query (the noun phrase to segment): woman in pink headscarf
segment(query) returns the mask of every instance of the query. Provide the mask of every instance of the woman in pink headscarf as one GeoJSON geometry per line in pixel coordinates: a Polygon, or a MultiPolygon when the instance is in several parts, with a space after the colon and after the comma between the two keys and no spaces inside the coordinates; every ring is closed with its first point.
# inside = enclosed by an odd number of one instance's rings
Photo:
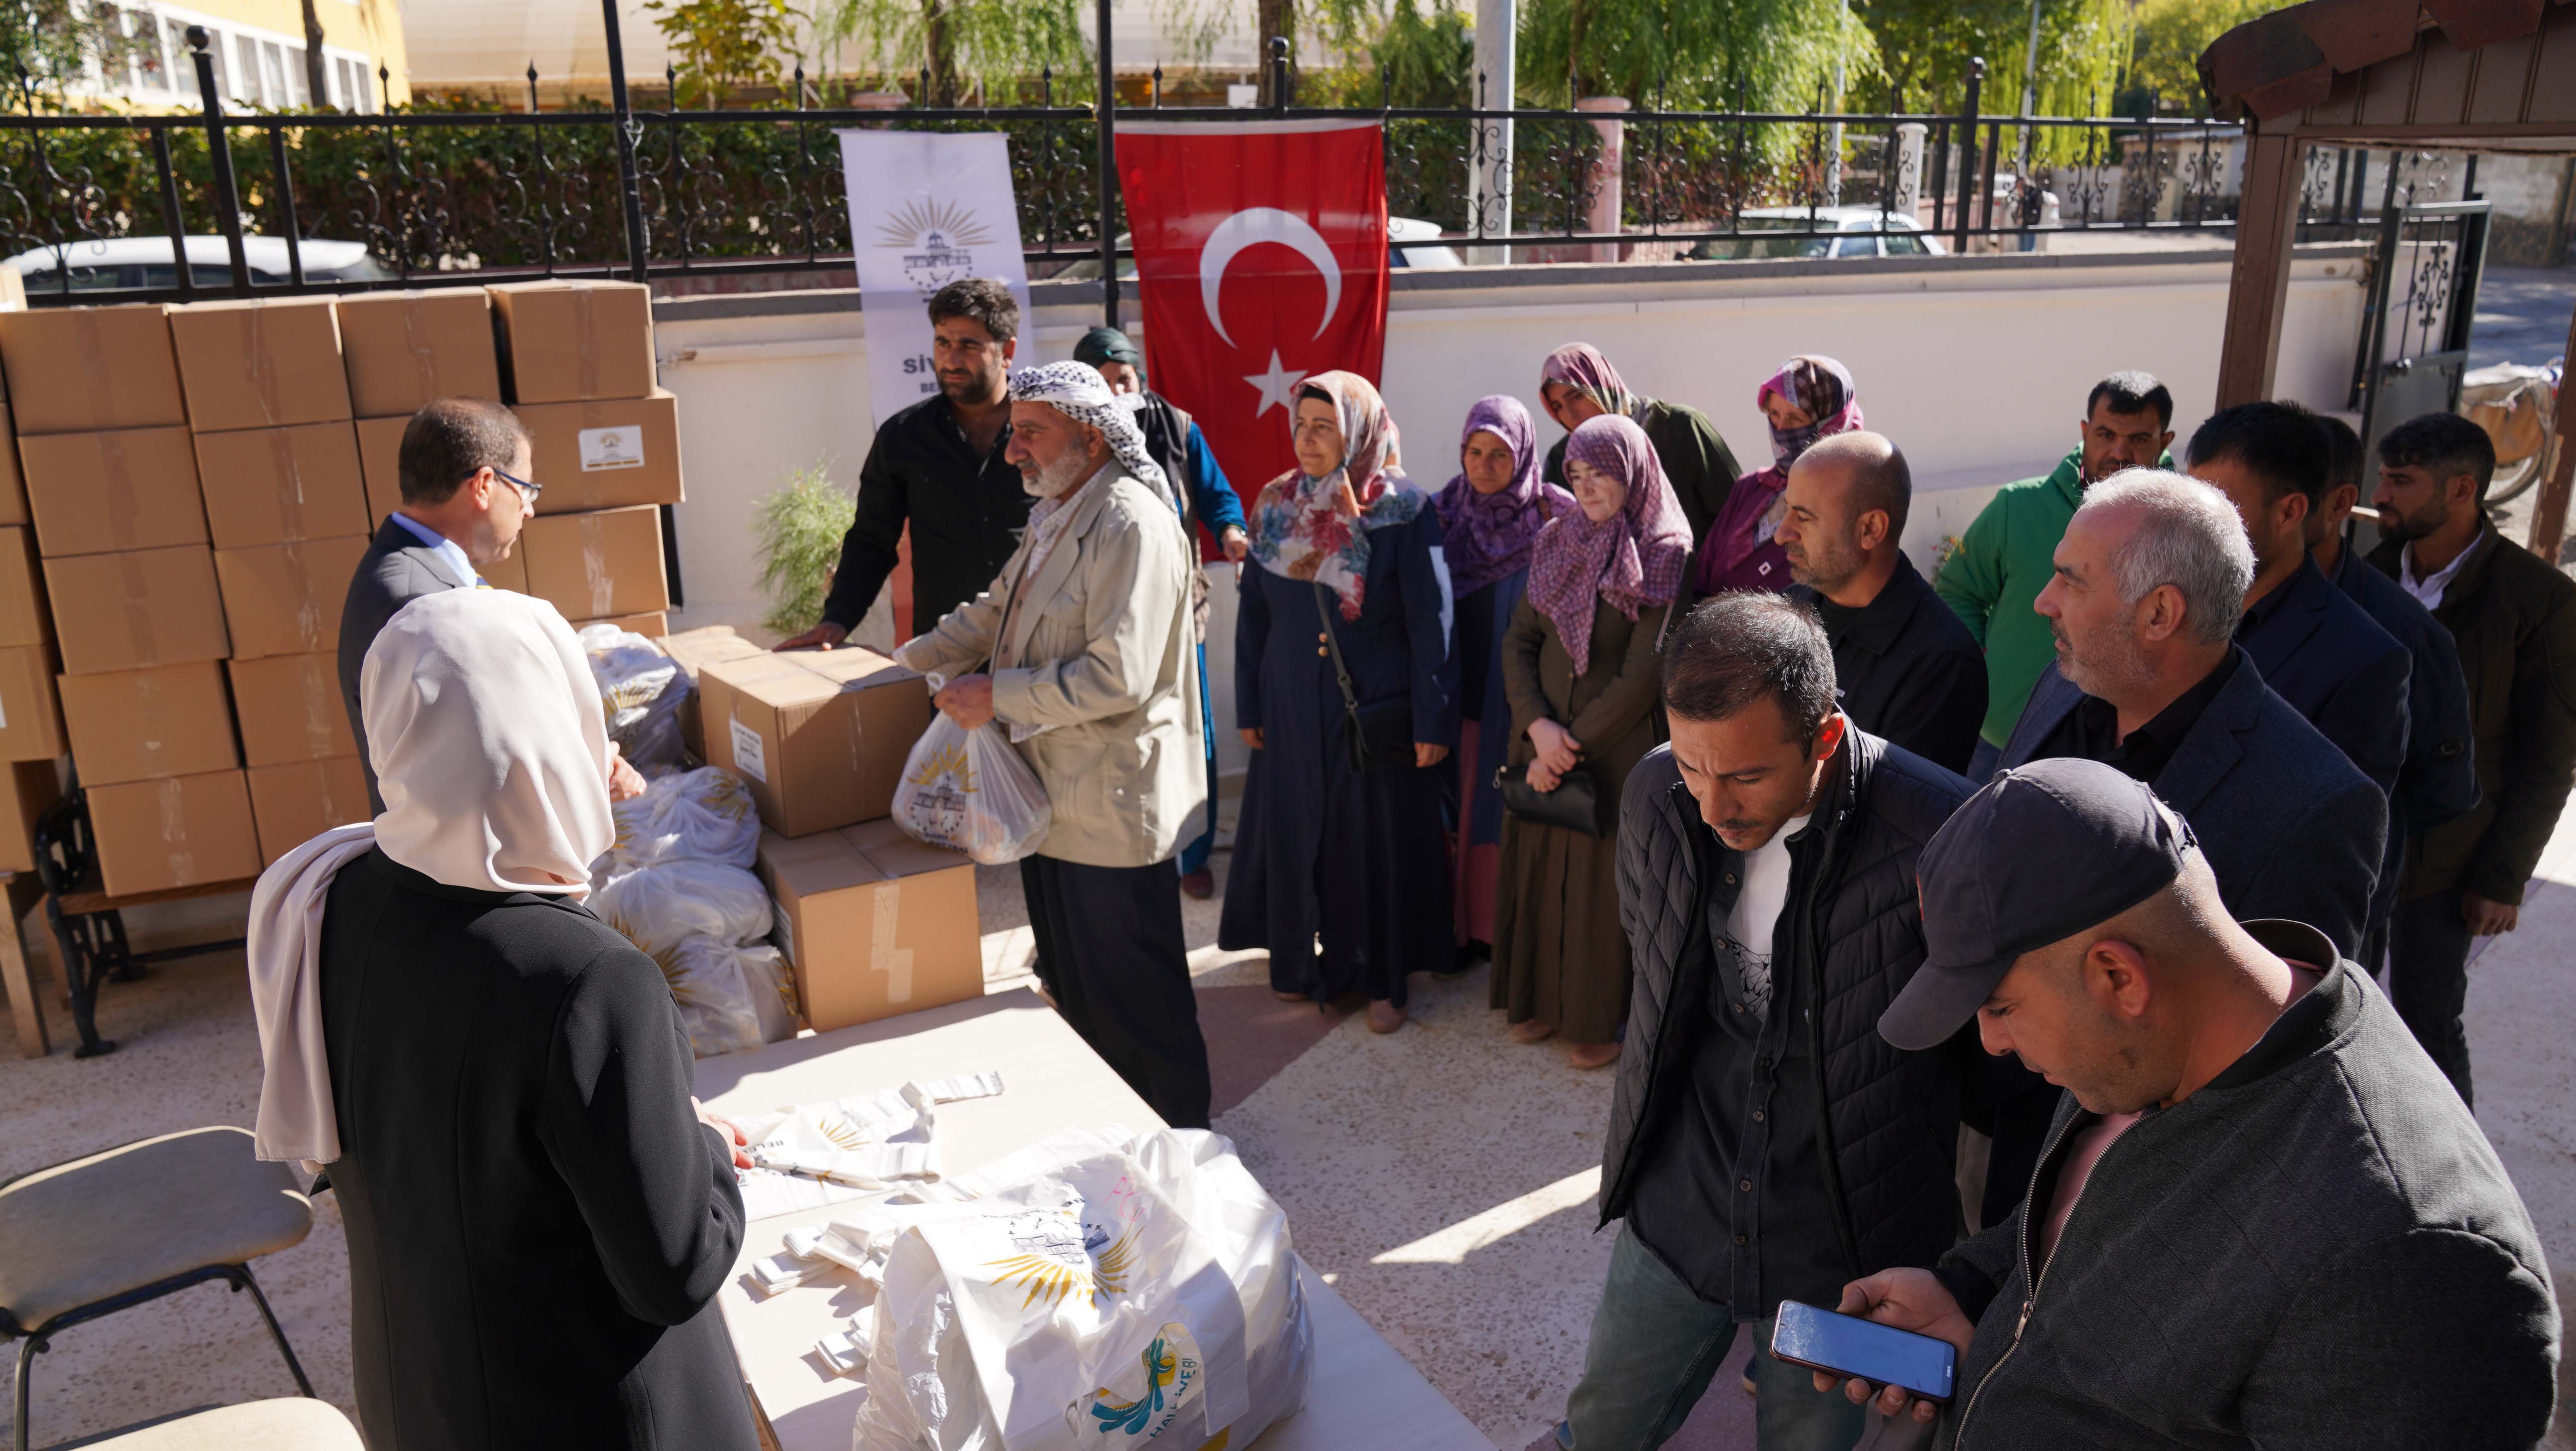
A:
{"type": "Polygon", "coordinates": [[[1695,574],[1696,593],[1702,597],[1728,590],[1757,589],[1785,592],[1792,583],[1785,554],[1774,538],[1782,514],[1789,466],[1820,438],[1860,429],[1864,421],[1850,373],[1840,362],[1817,354],[1792,357],[1757,390],[1757,402],[1768,422],[1774,458],[1773,466],[1742,476],[1699,548],[1695,574]]]}
{"type": "MultiPolygon", "coordinates": [[[[1727,503],[1741,467],[1711,419],[1697,408],[1633,392],[1600,348],[1582,341],[1555,348],[1541,364],[1540,398],[1549,416],[1569,433],[1591,418],[1606,414],[1631,418],[1645,434],[1690,527],[1695,546],[1727,503]]],[[[1560,437],[1547,454],[1542,475],[1549,484],[1567,484],[1564,462],[1568,439],[1560,437]]]]}
{"type": "MultiPolygon", "coordinates": [[[[1690,552],[1689,528],[1644,432],[1626,417],[1604,416],[1585,422],[1571,434],[1565,462],[1578,506],[1539,531],[1526,593],[1504,642],[1504,669],[1514,731],[1509,765],[1541,792],[1554,792],[1577,774],[1614,813],[1629,771],[1657,744],[1657,642],[1682,583],[1690,552]]],[[[1570,1042],[1569,1063],[1587,1071],[1614,1062],[1629,994],[1629,947],[1619,916],[1615,818],[1603,837],[1514,815],[1504,825],[1490,1005],[1506,1010],[1515,1042],[1535,1043],[1560,1034],[1570,1042]]]]}
{"type": "Polygon", "coordinates": [[[1305,379],[1296,390],[1292,439],[1299,464],[1260,491],[1249,516],[1251,562],[1238,592],[1236,656],[1237,722],[1252,750],[1217,940],[1227,950],[1266,948],[1273,991],[1286,1000],[1365,994],[1372,1031],[1393,1032],[1405,1022],[1409,971],[1447,969],[1454,952],[1442,766],[1454,726],[1447,658],[1451,598],[1439,561],[1441,520],[1398,463],[1398,433],[1374,387],[1354,374],[1329,371],[1305,379]]]}

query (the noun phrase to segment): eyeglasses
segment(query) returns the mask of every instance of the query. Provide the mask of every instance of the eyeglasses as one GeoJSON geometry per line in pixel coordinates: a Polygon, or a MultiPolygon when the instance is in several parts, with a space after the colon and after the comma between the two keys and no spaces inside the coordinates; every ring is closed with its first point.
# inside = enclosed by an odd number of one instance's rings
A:
{"type": "Polygon", "coordinates": [[[542,486],[536,483],[495,468],[493,474],[518,488],[528,504],[533,505],[542,491],[542,486]]]}

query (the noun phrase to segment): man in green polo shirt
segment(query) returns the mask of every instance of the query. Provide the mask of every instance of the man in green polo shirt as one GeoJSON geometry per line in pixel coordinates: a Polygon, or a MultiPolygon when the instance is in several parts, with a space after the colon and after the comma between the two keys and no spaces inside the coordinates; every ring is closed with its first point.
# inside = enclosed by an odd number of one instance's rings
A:
{"type": "Polygon", "coordinates": [[[2080,445],[2047,476],[2005,485],[1987,505],[1937,572],[1934,590],[1964,622],[1985,650],[1990,699],[1968,775],[1973,782],[1988,777],[2043,668],[2055,657],[2050,622],[2034,610],[2034,601],[2053,573],[2053,554],[2087,487],[2126,468],[2170,465],[2172,401],[2168,390],[2149,373],[2133,370],[2115,373],[2093,386],[2080,430],[2080,445]]]}

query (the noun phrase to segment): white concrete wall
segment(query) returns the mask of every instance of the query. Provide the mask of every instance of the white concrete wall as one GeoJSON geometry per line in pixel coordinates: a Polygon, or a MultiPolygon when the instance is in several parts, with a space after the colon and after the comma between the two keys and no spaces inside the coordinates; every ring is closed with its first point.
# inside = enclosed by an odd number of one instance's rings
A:
{"type": "MultiPolygon", "coordinates": [[[[1851,367],[1867,421],[1907,450],[1919,490],[1906,546],[1927,569],[1944,536],[1962,531],[1998,484],[2044,471],[2075,444],[2084,396],[2096,379],[2120,368],[2147,368],[2172,388],[2182,438],[2211,410],[2227,288],[2226,252],[1480,269],[1400,274],[1390,310],[1385,390],[1414,477],[1435,488],[1454,471],[1455,428],[1476,397],[1510,391],[1535,405],[1538,362],[1556,345],[1581,338],[1604,348],[1637,390],[1707,409],[1748,468],[1767,458],[1767,435],[1753,401],[1756,386],[1793,352],[1826,352],[1851,367]]],[[[852,293],[806,292],[670,300],[656,305],[663,384],[677,394],[689,501],[677,510],[687,604],[674,625],[726,623],[749,630],[765,610],[749,528],[754,503],[793,469],[825,457],[841,485],[852,488],[871,435],[863,322],[852,293]]],[[[2279,396],[2341,408],[2361,314],[2360,246],[2305,248],[2295,268],[2280,353],[2279,396]]],[[[1100,315],[1096,284],[1041,284],[1021,361],[1059,359],[1100,315]]],[[[1220,566],[1210,664],[1222,743],[1230,744],[1231,571],[1220,566]]],[[[1124,314],[1151,355],[1131,297],[1124,314]]],[[[882,605],[867,634],[891,631],[882,605]]]]}

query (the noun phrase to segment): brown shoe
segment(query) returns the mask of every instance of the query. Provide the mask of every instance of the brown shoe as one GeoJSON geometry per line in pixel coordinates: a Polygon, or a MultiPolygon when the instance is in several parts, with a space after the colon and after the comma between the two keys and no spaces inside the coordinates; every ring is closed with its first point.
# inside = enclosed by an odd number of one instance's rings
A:
{"type": "Polygon", "coordinates": [[[1589,1044],[1577,1045],[1570,1049],[1567,1060],[1570,1066],[1579,1071],[1594,1071],[1615,1063],[1621,1055],[1621,1044],[1613,1042],[1604,1044],[1589,1044]]]}
{"type": "Polygon", "coordinates": [[[1379,1034],[1390,1034],[1399,1030],[1409,1018],[1406,1010],[1383,1000],[1372,1000],[1368,1006],[1367,1024],[1370,1031],[1379,1034]]]}
{"type": "Polygon", "coordinates": [[[1514,1043],[1525,1045],[1536,1044],[1553,1036],[1556,1030],[1552,1025],[1533,1019],[1512,1026],[1509,1036],[1514,1043]]]}
{"type": "Polygon", "coordinates": [[[1305,993],[1274,989],[1274,997],[1284,1002],[1305,1002],[1309,1000],[1309,995],[1305,993]]]}
{"type": "Polygon", "coordinates": [[[1186,895],[1196,900],[1208,900],[1213,897],[1215,888],[1211,871],[1203,869],[1181,875],[1179,880],[1180,890],[1186,895]]]}

